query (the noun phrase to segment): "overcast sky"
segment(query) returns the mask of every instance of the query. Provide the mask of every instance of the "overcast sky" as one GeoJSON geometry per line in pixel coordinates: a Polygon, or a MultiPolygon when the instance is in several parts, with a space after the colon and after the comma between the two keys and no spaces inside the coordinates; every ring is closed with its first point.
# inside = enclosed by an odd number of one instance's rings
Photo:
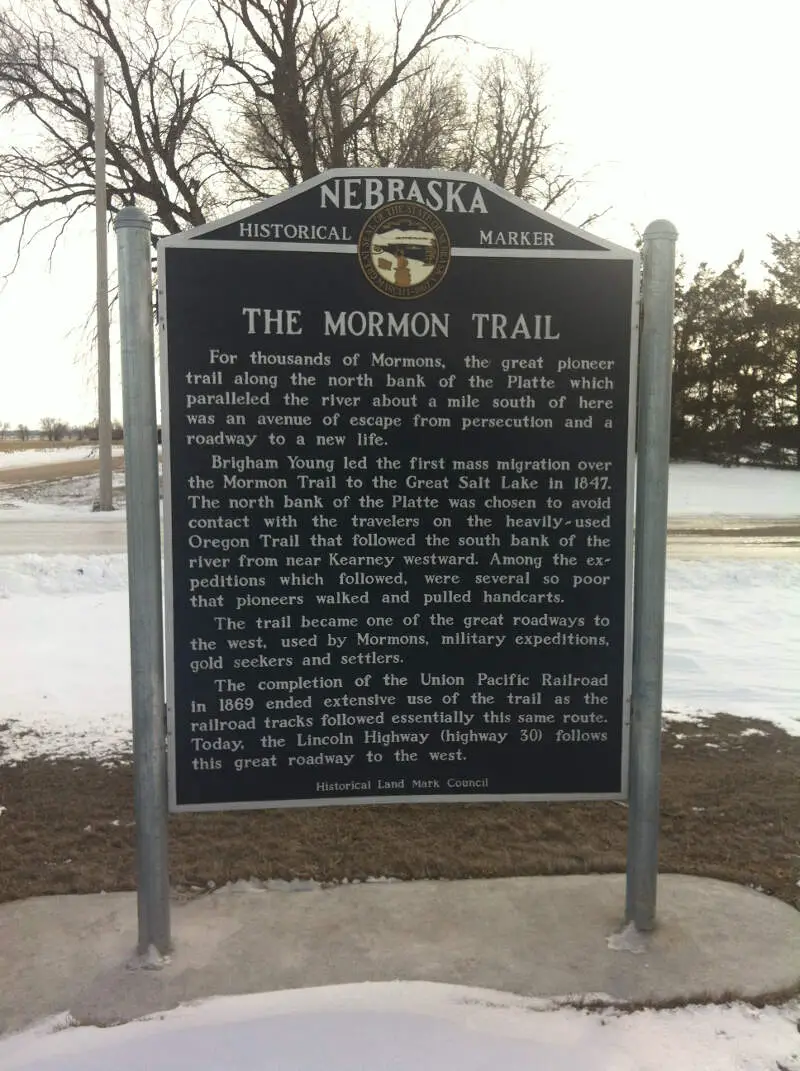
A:
{"type": "MultiPolygon", "coordinates": [[[[477,41],[531,53],[545,68],[553,135],[567,147],[567,165],[572,173],[590,175],[579,214],[610,208],[595,228],[600,235],[628,246],[653,218],[668,217],[680,229],[679,250],[692,268],[703,259],[719,269],[744,249],[746,271],[753,282],[760,282],[760,263],[768,253],[767,232],[797,234],[800,230],[800,141],[798,134],[797,50],[800,37],[800,6],[790,0],[761,0],[752,6],[715,0],[603,0],[550,0],[474,0],[462,24],[477,41]]],[[[0,351],[0,421],[37,425],[42,416],[55,415],[73,421],[92,419],[95,405],[90,366],[93,355],[81,332],[94,298],[94,244],[89,213],[82,231],[63,244],[48,271],[46,243],[30,254],[0,294],[3,333],[0,351]]],[[[0,236],[0,264],[6,271],[12,262],[12,244],[0,236]]],[[[115,344],[114,412],[121,416],[118,361],[115,344]]],[[[469,52],[480,63],[485,51],[474,45],[469,52]]],[[[372,12],[390,0],[370,0],[372,12]]]]}

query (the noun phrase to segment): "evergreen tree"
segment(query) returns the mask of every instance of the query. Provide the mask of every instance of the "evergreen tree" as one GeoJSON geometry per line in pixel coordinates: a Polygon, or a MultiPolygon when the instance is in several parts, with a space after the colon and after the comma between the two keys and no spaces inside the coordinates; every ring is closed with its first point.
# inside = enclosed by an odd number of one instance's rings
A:
{"type": "Polygon", "coordinates": [[[745,460],[781,464],[796,463],[799,384],[798,375],[798,352],[800,348],[800,240],[772,238],[774,261],[767,266],[769,278],[764,290],[749,290],[742,271],[742,254],[718,273],[703,263],[687,286],[679,276],[676,297],[676,312],[671,445],[673,457],[735,463],[745,460]]]}
{"type": "Polygon", "coordinates": [[[741,255],[718,274],[713,272],[706,263],[701,264],[688,287],[679,289],[676,298],[676,321],[673,383],[672,450],[674,456],[726,460],[730,459],[730,434],[735,421],[733,400],[736,392],[733,388],[738,367],[745,355],[751,357],[748,347],[747,288],[741,270],[743,259],[741,255]]]}
{"type": "Polygon", "coordinates": [[[768,431],[773,454],[776,458],[787,457],[800,469],[800,232],[794,237],[786,236],[780,239],[770,233],[772,259],[765,264],[769,281],[760,296],[755,311],[769,348],[770,358],[769,370],[770,398],[768,431]]]}

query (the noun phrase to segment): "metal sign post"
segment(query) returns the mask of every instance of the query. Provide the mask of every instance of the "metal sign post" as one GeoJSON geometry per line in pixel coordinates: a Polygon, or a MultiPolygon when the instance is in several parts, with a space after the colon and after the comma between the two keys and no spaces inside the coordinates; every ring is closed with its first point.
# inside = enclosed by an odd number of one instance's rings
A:
{"type": "Polygon", "coordinates": [[[150,245],[151,222],[141,209],[127,206],[116,215],[115,228],[117,233],[125,452],[135,800],[138,908],[138,953],[145,956],[155,949],[162,957],[171,950],[167,833],[167,787],[165,730],[160,518],[150,245]]]}
{"type": "Polygon", "coordinates": [[[664,603],[668,502],[668,477],[672,371],[676,228],[669,221],[659,220],[648,225],[644,237],[641,347],[639,369],[638,447],[635,541],[632,706],[626,920],[644,932],[655,927],[658,863],[661,726],[663,671],[664,603]]]}

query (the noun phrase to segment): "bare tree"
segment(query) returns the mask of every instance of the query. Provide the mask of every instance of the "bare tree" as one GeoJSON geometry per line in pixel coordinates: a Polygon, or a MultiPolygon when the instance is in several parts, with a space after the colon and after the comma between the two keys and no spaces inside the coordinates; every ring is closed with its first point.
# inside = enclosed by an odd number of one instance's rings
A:
{"type": "Polygon", "coordinates": [[[457,66],[431,61],[394,91],[385,108],[375,112],[368,124],[365,133],[368,139],[367,162],[370,166],[387,167],[441,168],[449,170],[464,170],[464,137],[468,126],[469,104],[463,78],[457,66]]]}
{"type": "Polygon", "coordinates": [[[339,5],[328,0],[212,0],[225,35],[226,50],[213,55],[235,75],[229,82],[243,120],[242,135],[231,144],[243,185],[253,192],[276,174],[289,186],[331,167],[364,166],[440,168],[472,171],[547,210],[575,199],[581,182],[567,173],[560,162],[560,146],[552,137],[543,90],[543,74],[534,60],[499,52],[471,77],[455,57],[446,62],[439,45],[458,36],[447,31],[463,4],[429,0],[426,22],[404,47],[406,8],[397,13],[393,35],[388,40],[345,19],[339,5]]]}
{"type": "Polygon", "coordinates": [[[17,220],[22,224],[20,247],[27,241],[30,222],[54,228],[57,237],[75,216],[94,203],[92,54],[104,57],[108,98],[106,151],[108,201],[112,211],[137,199],[147,203],[163,233],[203,222],[208,211],[216,211],[224,203],[217,200],[216,165],[207,148],[210,103],[216,92],[219,73],[195,61],[199,31],[190,18],[192,3],[139,0],[7,0],[0,14],[0,114],[25,119],[35,135],[33,145],[7,147],[0,155],[0,225],[17,220]]]}
{"type": "Polygon", "coordinates": [[[437,47],[458,37],[452,25],[465,8],[465,0],[426,0],[422,5],[395,4],[393,32],[387,37],[355,25],[346,15],[339,0],[210,0],[224,45],[210,48],[211,61],[221,64],[228,73],[228,88],[246,122],[248,136],[239,147],[255,149],[238,173],[243,185],[257,188],[271,172],[290,185],[312,177],[329,167],[369,165],[376,117],[387,114],[399,87],[424,75],[436,61],[437,47]],[[422,12],[412,31],[409,26],[412,5],[415,13],[422,12]]]}
{"type": "Polygon", "coordinates": [[[5,439],[11,426],[9,422],[0,422],[0,439],[5,439]]]}
{"type": "Polygon", "coordinates": [[[68,426],[61,418],[46,417],[41,419],[40,424],[41,432],[48,441],[55,442],[62,440],[67,432],[68,426]]]}
{"type": "Polygon", "coordinates": [[[16,430],[18,438],[23,442],[27,440],[30,434],[29,429],[25,424],[20,423],[17,427],[16,430]]]}
{"type": "MultiPolygon", "coordinates": [[[[330,125],[322,108],[316,108],[310,117],[314,138],[314,175],[330,167],[395,167],[456,169],[461,165],[468,103],[459,72],[434,61],[415,71],[385,96],[345,144],[339,143],[338,135],[330,136],[330,125]]],[[[237,144],[240,160],[248,160],[254,173],[272,172],[280,177],[282,184],[294,184],[303,178],[293,147],[268,103],[261,101],[243,109],[243,135],[237,144]]],[[[326,90],[325,97],[330,101],[340,100],[343,92],[333,82],[326,90]]],[[[329,71],[329,77],[335,81],[336,72],[329,71]]]]}
{"type": "Polygon", "coordinates": [[[545,210],[549,210],[577,192],[578,180],[568,175],[559,164],[560,146],[552,138],[543,91],[544,80],[541,69],[533,59],[503,52],[489,60],[478,72],[475,104],[472,121],[464,139],[465,166],[519,197],[529,200],[545,210]]]}
{"type": "Polygon", "coordinates": [[[74,217],[94,203],[92,55],[104,58],[108,98],[106,148],[107,186],[110,212],[137,200],[156,218],[155,235],[180,231],[336,166],[395,166],[473,170],[547,208],[574,191],[577,185],[558,165],[543,106],[541,74],[533,63],[502,54],[488,63],[472,86],[459,53],[458,18],[469,0],[397,0],[388,33],[379,33],[348,18],[344,0],[3,0],[0,15],[0,114],[23,122],[33,136],[0,150],[0,223],[21,225],[20,249],[36,229],[53,228],[54,242],[74,217]]]}

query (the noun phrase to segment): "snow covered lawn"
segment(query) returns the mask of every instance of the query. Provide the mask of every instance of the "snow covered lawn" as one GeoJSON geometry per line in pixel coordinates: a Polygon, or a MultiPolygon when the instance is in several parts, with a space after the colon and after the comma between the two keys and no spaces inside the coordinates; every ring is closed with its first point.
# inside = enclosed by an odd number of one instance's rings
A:
{"type": "Polygon", "coordinates": [[[800,562],[745,560],[726,561],[670,561],[667,568],[663,707],[668,714],[723,713],[771,721],[794,736],[800,733],[800,562]]]}
{"type": "MultiPolygon", "coordinates": [[[[0,501],[0,549],[20,548],[41,538],[43,553],[0,553],[0,628],[3,668],[0,707],[0,743],[6,746],[5,762],[41,753],[103,756],[128,749],[130,740],[130,699],[126,564],[125,555],[101,552],[124,544],[124,513],[94,513],[46,500],[18,502],[8,497],[0,501]],[[59,547],[83,553],[51,553],[59,547]]],[[[772,721],[787,731],[800,736],[800,560],[759,560],[756,546],[751,557],[669,561],[667,577],[664,708],[674,716],[724,712],[772,721]]],[[[670,511],[672,516],[800,518],[800,472],[722,468],[698,464],[679,464],[671,466],[670,511]]]]}
{"type": "Polygon", "coordinates": [[[728,468],[699,463],[674,463],[670,466],[669,487],[669,518],[695,516],[782,518],[795,517],[800,521],[800,473],[793,470],[778,470],[749,467],[728,468]]]}
{"type": "Polygon", "coordinates": [[[775,1071],[800,1069],[800,1042],[796,1022],[800,1005],[761,1009],[741,1004],[631,1013],[584,1011],[549,1001],[527,1000],[501,993],[425,983],[400,982],[351,985],[222,998],[182,1007],[157,1017],[107,1029],[88,1027],[47,1032],[45,1027],[0,1042],[0,1063],[5,1071],[186,1071],[204,1068],[226,1071],[513,1071],[775,1071]]]}
{"type": "MultiPolygon", "coordinates": [[[[0,722],[9,724],[0,740],[8,748],[4,761],[15,761],[35,754],[104,756],[128,749],[130,742],[130,694],[126,556],[40,555],[0,556],[0,633],[3,637],[3,675],[0,722]]],[[[665,710],[681,716],[721,712],[771,721],[794,735],[800,735],[800,562],[738,561],[670,561],[667,576],[664,702],[665,710]]]]}

